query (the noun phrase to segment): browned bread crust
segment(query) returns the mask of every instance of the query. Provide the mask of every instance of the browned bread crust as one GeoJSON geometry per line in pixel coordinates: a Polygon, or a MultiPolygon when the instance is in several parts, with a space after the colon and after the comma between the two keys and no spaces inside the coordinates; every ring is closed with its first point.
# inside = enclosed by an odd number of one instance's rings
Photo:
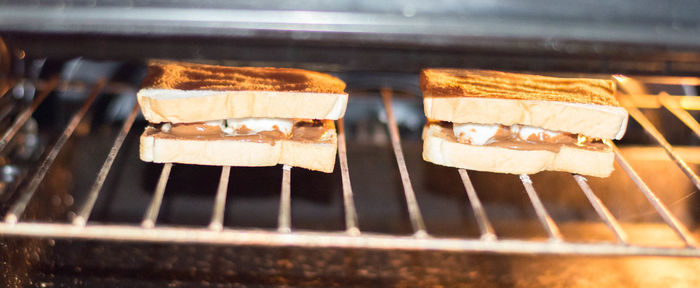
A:
{"type": "Polygon", "coordinates": [[[322,73],[298,69],[286,68],[256,67],[233,67],[175,62],[165,62],[159,61],[150,63],[147,75],[142,84],[142,88],[192,90],[239,91],[269,91],[323,93],[342,94],[345,88],[345,83],[338,78],[322,73]]]}
{"type": "Polygon", "coordinates": [[[615,90],[615,83],[610,80],[575,78],[562,78],[484,70],[446,69],[424,69],[420,77],[420,86],[424,97],[472,97],[521,100],[537,100],[618,106],[620,106],[614,96],[615,90]]]}

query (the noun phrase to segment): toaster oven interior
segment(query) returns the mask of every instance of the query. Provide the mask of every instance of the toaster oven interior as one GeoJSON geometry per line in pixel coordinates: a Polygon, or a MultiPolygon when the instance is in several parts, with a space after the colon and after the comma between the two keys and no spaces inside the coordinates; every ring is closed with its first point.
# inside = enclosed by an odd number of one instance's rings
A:
{"type": "Polygon", "coordinates": [[[698,286],[699,174],[700,113],[697,20],[698,4],[679,0],[662,5],[626,1],[577,3],[570,12],[558,1],[499,1],[486,5],[478,1],[430,5],[414,1],[386,4],[357,1],[352,5],[314,3],[305,11],[296,11],[282,1],[264,1],[246,6],[219,1],[163,3],[159,1],[97,1],[93,3],[4,1],[0,10],[0,233],[0,281],[8,286],[320,286],[567,286],[698,286]],[[337,124],[343,137],[334,173],[326,174],[285,167],[220,167],[144,163],[138,159],[139,137],[146,124],[134,100],[148,60],[156,58],[229,65],[295,67],[328,72],[346,81],[350,97],[345,118],[337,124]],[[522,176],[461,170],[423,162],[421,132],[425,122],[417,74],[424,67],[483,68],[566,76],[615,77],[620,99],[631,115],[626,136],[616,143],[615,173],[604,179],[551,171],[522,176]]]}
{"type": "Polygon", "coordinates": [[[421,130],[425,122],[415,73],[332,71],[346,82],[351,96],[342,129],[346,142],[344,153],[341,147],[334,174],[325,174],[281,167],[218,167],[144,163],[138,159],[138,139],[146,123],[135,108],[135,94],[145,70],[144,63],[77,59],[66,61],[25,57],[13,65],[23,65],[24,77],[4,80],[3,129],[16,133],[9,142],[3,142],[2,198],[4,253],[12,264],[2,273],[16,283],[82,283],[88,285],[178,283],[184,285],[231,282],[264,285],[394,285],[462,283],[535,286],[553,282],[581,286],[600,272],[610,276],[591,283],[613,285],[637,280],[660,285],[668,279],[696,284],[697,230],[697,188],[690,177],[698,171],[696,120],[697,116],[696,78],[616,76],[624,102],[632,115],[626,137],[617,143],[619,155],[614,172],[609,178],[584,177],[558,172],[545,172],[527,176],[468,171],[434,165],[422,160],[421,130]],[[648,130],[657,129],[681,162],[674,161],[648,130]],[[649,265],[670,267],[654,277],[642,273],[649,265]],[[411,189],[406,187],[399,164],[405,166],[411,189]],[[229,177],[222,182],[221,173],[228,169],[229,177]],[[648,199],[641,187],[657,197],[648,199]],[[392,137],[401,142],[396,152],[392,137]],[[607,271],[619,266],[626,267],[618,272],[607,271]],[[284,179],[291,180],[286,191],[284,179]],[[397,162],[397,152],[405,161],[397,162]]]}

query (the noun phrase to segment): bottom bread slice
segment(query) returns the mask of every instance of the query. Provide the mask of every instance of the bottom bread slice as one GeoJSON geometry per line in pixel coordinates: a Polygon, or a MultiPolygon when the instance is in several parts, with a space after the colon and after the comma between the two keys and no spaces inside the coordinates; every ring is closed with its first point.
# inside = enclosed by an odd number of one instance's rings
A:
{"type": "Polygon", "coordinates": [[[272,142],[258,142],[221,139],[195,139],[164,137],[148,129],[155,129],[148,126],[140,139],[140,157],[142,161],[161,163],[182,163],[187,164],[233,166],[273,166],[279,164],[284,164],[329,173],[333,172],[337,148],[337,135],[333,134],[331,140],[317,143],[288,140],[280,140],[272,142]]]}
{"type": "Polygon", "coordinates": [[[592,150],[568,146],[564,146],[557,152],[545,150],[520,150],[491,146],[479,146],[460,143],[453,137],[446,137],[453,131],[444,131],[445,127],[434,124],[429,124],[424,128],[423,135],[424,144],[423,151],[423,160],[440,165],[481,171],[516,174],[531,174],[546,170],[568,172],[599,177],[608,177],[613,170],[614,155],[611,149],[601,150],[592,150]]]}

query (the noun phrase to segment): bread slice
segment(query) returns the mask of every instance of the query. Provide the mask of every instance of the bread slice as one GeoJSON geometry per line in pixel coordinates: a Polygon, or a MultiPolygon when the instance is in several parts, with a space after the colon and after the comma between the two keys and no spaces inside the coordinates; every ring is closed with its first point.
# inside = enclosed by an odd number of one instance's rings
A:
{"type": "Polygon", "coordinates": [[[426,96],[424,100],[425,115],[429,119],[459,123],[501,124],[506,125],[518,124],[538,127],[550,130],[568,132],[603,139],[621,139],[627,128],[628,115],[625,109],[620,107],[547,101],[485,98],[453,97],[434,97],[426,96]]]}
{"type": "Polygon", "coordinates": [[[140,157],[142,161],[161,163],[177,163],[207,165],[250,166],[273,166],[279,164],[284,164],[329,173],[334,170],[337,147],[337,137],[335,130],[331,130],[332,134],[329,140],[321,142],[306,142],[286,139],[267,143],[263,143],[222,139],[211,139],[179,138],[169,137],[165,134],[152,127],[147,127],[140,139],[140,157]]]}
{"type": "Polygon", "coordinates": [[[558,153],[546,150],[520,150],[491,146],[482,146],[463,144],[456,141],[455,137],[448,137],[453,133],[451,129],[435,124],[427,124],[423,132],[423,160],[440,165],[482,171],[517,174],[531,174],[546,170],[562,171],[600,177],[608,177],[613,170],[614,155],[611,149],[599,150],[592,150],[567,146],[563,146],[558,153]]]}
{"type": "Polygon", "coordinates": [[[344,114],[348,98],[343,81],[327,74],[297,69],[260,67],[233,67],[171,62],[155,62],[150,64],[148,73],[137,96],[144,117],[151,123],[159,123],[163,122],[180,123],[199,122],[235,118],[257,117],[319,119],[337,120],[344,114]]]}
{"type": "Polygon", "coordinates": [[[421,88],[423,92],[425,115],[429,119],[459,123],[501,124],[506,125],[518,124],[538,127],[550,130],[568,132],[603,139],[619,139],[625,134],[628,118],[628,112],[619,105],[614,96],[615,90],[615,83],[609,80],[561,78],[481,70],[427,69],[421,73],[421,88]]]}

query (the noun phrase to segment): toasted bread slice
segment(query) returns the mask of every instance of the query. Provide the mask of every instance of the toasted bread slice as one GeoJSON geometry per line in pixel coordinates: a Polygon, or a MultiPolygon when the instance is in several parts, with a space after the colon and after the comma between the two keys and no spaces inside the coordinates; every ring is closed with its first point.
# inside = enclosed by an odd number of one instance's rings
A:
{"type": "Polygon", "coordinates": [[[519,124],[572,133],[603,139],[620,139],[624,134],[627,126],[628,112],[620,106],[614,96],[615,90],[615,83],[609,80],[561,78],[481,70],[427,69],[421,73],[421,88],[423,92],[425,115],[430,119],[460,123],[500,124],[505,125],[519,124]]]}
{"type": "Polygon", "coordinates": [[[613,170],[614,154],[611,149],[595,150],[566,146],[562,146],[558,152],[546,150],[521,150],[492,146],[481,146],[458,143],[454,137],[450,137],[452,130],[436,124],[427,124],[423,132],[423,159],[439,165],[466,169],[501,173],[522,174],[531,174],[546,170],[562,171],[600,177],[608,177],[613,170]]]}
{"type": "Polygon", "coordinates": [[[161,163],[177,163],[207,165],[245,166],[273,166],[279,164],[284,164],[329,173],[334,170],[337,147],[337,137],[335,130],[331,130],[332,134],[330,140],[319,142],[309,142],[287,139],[264,143],[223,139],[174,138],[162,133],[152,127],[147,127],[140,139],[140,157],[142,161],[161,163]]]}
{"type": "Polygon", "coordinates": [[[149,67],[148,73],[137,96],[144,117],[151,123],[171,122],[178,123],[199,122],[232,118],[256,117],[279,118],[327,119],[334,120],[341,118],[345,111],[348,95],[344,92],[345,83],[339,79],[327,74],[298,69],[259,67],[230,67],[196,64],[168,62],[153,62],[149,67]]]}

